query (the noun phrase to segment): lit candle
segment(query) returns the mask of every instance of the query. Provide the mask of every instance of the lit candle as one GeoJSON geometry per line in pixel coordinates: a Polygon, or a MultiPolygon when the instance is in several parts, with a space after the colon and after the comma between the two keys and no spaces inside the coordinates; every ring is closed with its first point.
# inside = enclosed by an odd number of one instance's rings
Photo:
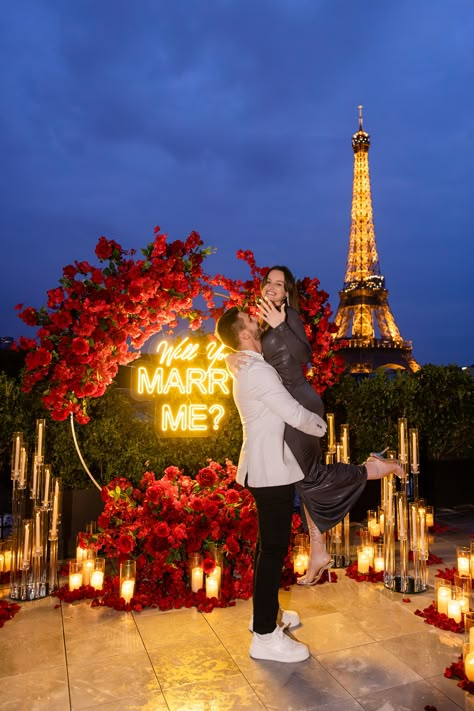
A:
{"type": "Polygon", "coordinates": [[[58,519],[59,499],[59,481],[56,479],[55,484],[53,504],[53,509],[51,530],[51,534],[54,538],[57,534],[58,519]]]}
{"type": "Polygon", "coordinates": [[[364,548],[364,550],[358,552],[358,572],[361,574],[367,574],[369,571],[369,556],[368,552],[364,548]]]}
{"type": "Polygon", "coordinates": [[[0,573],[4,572],[5,555],[2,553],[0,553],[0,573]]]}
{"type": "Polygon", "coordinates": [[[474,682],[474,651],[467,654],[464,659],[464,670],[465,674],[469,681],[474,682]]]}
{"type": "Polygon", "coordinates": [[[130,603],[133,596],[135,584],[135,579],[127,579],[122,582],[121,589],[121,596],[126,603],[130,603]]]}
{"type": "Polygon", "coordinates": [[[335,452],[335,417],[333,413],[328,413],[326,417],[327,421],[328,433],[328,449],[330,453],[335,452]]]}
{"type": "Polygon", "coordinates": [[[12,459],[13,461],[12,474],[12,478],[18,478],[19,474],[20,464],[20,453],[21,449],[22,437],[20,433],[16,433],[14,436],[13,451],[13,455],[12,459]]]}
{"type": "Polygon", "coordinates": [[[69,590],[72,591],[80,588],[82,584],[82,573],[78,572],[79,573],[70,573],[69,576],[69,590]]]}
{"type": "Polygon", "coordinates": [[[442,586],[438,588],[437,597],[437,605],[438,613],[448,615],[448,602],[451,601],[451,588],[448,586],[442,586]]]}
{"type": "Polygon", "coordinates": [[[94,571],[95,561],[94,559],[85,559],[82,564],[82,571],[83,585],[89,585],[91,578],[91,573],[94,571]]]}
{"type": "Polygon", "coordinates": [[[37,497],[37,490],[38,468],[38,464],[37,457],[35,454],[33,462],[33,475],[31,488],[31,492],[32,498],[36,499],[37,497]]]}
{"type": "Polygon", "coordinates": [[[203,588],[203,582],[204,578],[203,569],[199,566],[192,568],[191,575],[191,584],[192,592],[197,592],[203,588]]]}
{"type": "Polygon", "coordinates": [[[419,458],[418,435],[418,430],[415,428],[410,428],[410,448],[411,462],[411,466],[414,471],[417,471],[419,464],[419,458]]]}
{"type": "Polygon", "coordinates": [[[369,562],[369,566],[373,567],[375,554],[374,545],[368,544],[370,545],[365,546],[365,551],[368,557],[369,562]]]}
{"type": "Polygon", "coordinates": [[[377,572],[382,572],[384,569],[384,560],[383,556],[379,556],[381,557],[375,557],[374,560],[374,571],[377,572]]]}
{"type": "Polygon", "coordinates": [[[101,570],[94,570],[91,575],[90,580],[90,585],[97,590],[102,590],[103,586],[104,578],[104,572],[101,570]]]}
{"type": "Polygon", "coordinates": [[[433,511],[429,510],[427,510],[426,513],[426,525],[428,528],[432,528],[434,525],[434,516],[433,511]]]}
{"type": "Polygon", "coordinates": [[[8,550],[4,552],[4,572],[10,572],[11,569],[12,553],[10,550],[8,550]]]}
{"type": "Polygon", "coordinates": [[[51,475],[50,467],[47,464],[45,467],[44,494],[43,497],[43,505],[46,506],[49,502],[50,477],[51,475]]]}
{"type": "Polygon", "coordinates": [[[349,425],[345,424],[341,426],[341,430],[342,450],[343,462],[349,463],[349,425]]]}
{"type": "Polygon", "coordinates": [[[81,547],[82,546],[77,546],[76,551],[76,559],[79,563],[87,558],[87,550],[81,547]]]}
{"type": "Polygon", "coordinates": [[[406,418],[398,418],[399,450],[399,458],[401,463],[403,464],[407,462],[406,443],[406,418]]]}
{"type": "Polygon", "coordinates": [[[380,513],[379,520],[380,534],[383,535],[384,535],[384,520],[385,518],[384,513],[380,513]]]}
{"type": "Polygon", "coordinates": [[[27,453],[26,447],[22,447],[20,453],[20,464],[19,483],[20,487],[24,487],[26,480],[27,453]]]}
{"type": "Polygon", "coordinates": [[[471,627],[469,631],[469,641],[471,645],[474,645],[474,627],[471,627]]]}
{"type": "Polygon", "coordinates": [[[296,555],[293,566],[295,571],[293,572],[303,576],[307,568],[307,560],[308,556],[304,554],[296,555]]]}
{"type": "Polygon", "coordinates": [[[460,576],[470,576],[470,559],[466,556],[457,556],[457,566],[458,572],[460,576]]]}
{"type": "Polygon", "coordinates": [[[448,617],[452,619],[457,623],[461,623],[461,612],[460,601],[456,599],[448,600],[447,607],[447,613],[448,617]]]}
{"type": "Polygon", "coordinates": [[[217,580],[218,582],[218,588],[220,591],[221,581],[221,567],[218,565],[216,565],[212,574],[217,580]]]}
{"type": "Polygon", "coordinates": [[[460,605],[461,613],[464,614],[468,612],[469,612],[469,597],[467,596],[463,596],[458,598],[460,605]]]}
{"type": "Polygon", "coordinates": [[[43,453],[43,448],[44,426],[44,420],[37,420],[37,454],[38,460],[41,460],[43,453]]]}
{"type": "Polygon", "coordinates": [[[213,597],[218,597],[219,590],[217,578],[213,574],[206,576],[206,597],[210,598],[213,597]]]}
{"type": "Polygon", "coordinates": [[[29,550],[30,528],[30,523],[26,523],[24,530],[24,539],[23,562],[23,566],[29,565],[29,550]]]}
{"type": "Polygon", "coordinates": [[[41,516],[38,510],[35,515],[35,543],[36,553],[40,553],[42,548],[41,543],[41,516]]]}
{"type": "Polygon", "coordinates": [[[474,554],[472,553],[471,552],[470,559],[470,575],[473,580],[474,578],[474,554]]]}

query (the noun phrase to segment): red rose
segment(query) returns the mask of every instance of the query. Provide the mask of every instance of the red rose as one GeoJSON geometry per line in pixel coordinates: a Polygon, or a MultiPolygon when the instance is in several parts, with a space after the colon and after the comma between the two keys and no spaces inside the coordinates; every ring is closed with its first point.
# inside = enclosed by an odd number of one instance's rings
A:
{"type": "Polygon", "coordinates": [[[134,548],[135,544],[133,539],[129,535],[121,534],[118,539],[117,543],[117,547],[120,553],[126,555],[132,552],[134,548]]]}
{"type": "Polygon", "coordinates": [[[203,571],[208,575],[212,573],[214,571],[216,564],[214,559],[209,557],[205,557],[203,561],[203,571]]]}
{"type": "Polygon", "coordinates": [[[89,350],[89,342],[83,338],[79,337],[74,338],[71,344],[71,349],[74,354],[78,355],[82,355],[86,354],[89,350]]]}
{"type": "Polygon", "coordinates": [[[167,523],[163,521],[161,521],[156,524],[154,528],[154,533],[155,533],[157,537],[164,538],[168,536],[170,531],[169,527],[167,523]]]}
{"type": "Polygon", "coordinates": [[[214,486],[217,481],[217,476],[215,472],[211,469],[207,467],[200,470],[196,476],[196,480],[201,487],[210,487],[214,486]]]}
{"type": "Polygon", "coordinates": [[[203,503],[203,511],[206,515],[207,517],[212,519],[213,518],[219,513],[219,507],[213,502],[206,499],[203,503]]]}

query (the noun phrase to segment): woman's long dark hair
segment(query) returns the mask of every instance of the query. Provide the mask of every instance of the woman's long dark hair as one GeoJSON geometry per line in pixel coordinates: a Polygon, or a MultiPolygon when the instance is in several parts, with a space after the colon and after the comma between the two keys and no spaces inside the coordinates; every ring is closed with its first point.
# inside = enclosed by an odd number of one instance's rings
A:
{"type": "Polygon", "coordinates": [[[295,279],[291,271],[285,266],[276,265],[271,267],[264,276],[261,283],[261,289],[265,286],[268,281],[269,274],[274,270],[280,270],[284,275],[284,286],[287,293],[287,304],[292,308],[298,312],[300,312],[299,299],[298,291],[296,285],[295,279]]]}

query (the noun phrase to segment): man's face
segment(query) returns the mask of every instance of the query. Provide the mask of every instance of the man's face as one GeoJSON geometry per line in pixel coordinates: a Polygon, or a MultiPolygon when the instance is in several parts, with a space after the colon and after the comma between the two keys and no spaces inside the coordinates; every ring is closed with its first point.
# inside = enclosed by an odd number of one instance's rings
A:
{"type": "Polygon", "coordinates": [[[256,340],[254,341],[260,341],[262,330],[258,322],[258,319],[249,315],[249,314],[245,312],[241,312],[239,316],[240,320],[243,325],[245,330],[256,340]]]}

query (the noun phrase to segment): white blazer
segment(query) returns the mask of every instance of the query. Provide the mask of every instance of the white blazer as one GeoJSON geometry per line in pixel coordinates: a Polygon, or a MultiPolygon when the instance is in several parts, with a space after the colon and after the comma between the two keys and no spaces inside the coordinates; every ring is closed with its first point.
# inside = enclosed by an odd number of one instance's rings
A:
{"type": "Polygon", "coordinates": [[[250,357],[250,362],[234,375],[233,392],[235,402],[239,412],[243,428],[243,442],[239,460],[236,479],[238,483],[245,485],[245,478],[250,487],[266,487],[290,484],[303,479],[303,474],[293,454],[284,441],[285,422],[293,427],[315,436],[322,437],[326,431],[326,423],[320,416],[307,410],[292,397],[283,385],[276,370],[264,360],[262,355],[255,351],[240,351],[250,357]]]}

